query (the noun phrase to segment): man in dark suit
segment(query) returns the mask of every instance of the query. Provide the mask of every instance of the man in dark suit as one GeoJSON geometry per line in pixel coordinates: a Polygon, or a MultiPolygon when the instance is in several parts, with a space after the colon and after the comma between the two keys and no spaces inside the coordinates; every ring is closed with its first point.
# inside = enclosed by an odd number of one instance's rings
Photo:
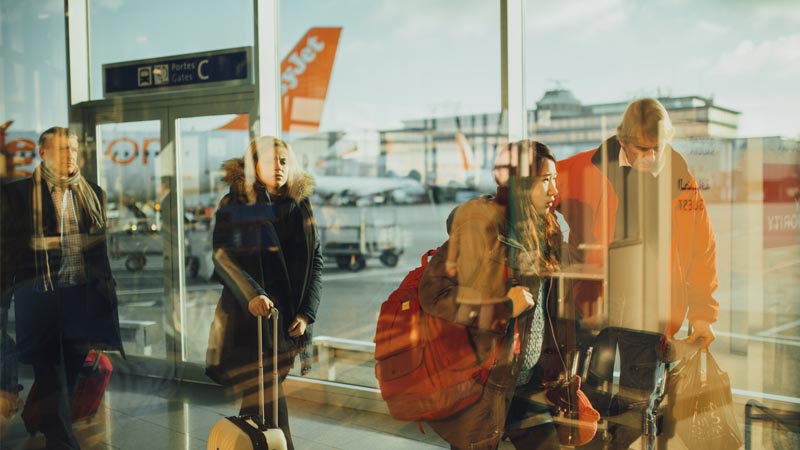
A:
{"type": "Polygon", "coordinates": [[[79,371],[89,349],[122,351],[115,288],[107,252],[105,194],[101,188],[83,176],[77,163],[78,138],[63,127],[52,127],[39,137],[39,154],[42,160],[30,177],[3,186],[2,193],[0,284],[4,300],[14,298],[17,345],[20,362],[33,366],[35,383],[39,394],[37,409],[41,412],[41,430],[46,437],[47,449],[80,449],[73,432],[70,415],[79,371]]]}

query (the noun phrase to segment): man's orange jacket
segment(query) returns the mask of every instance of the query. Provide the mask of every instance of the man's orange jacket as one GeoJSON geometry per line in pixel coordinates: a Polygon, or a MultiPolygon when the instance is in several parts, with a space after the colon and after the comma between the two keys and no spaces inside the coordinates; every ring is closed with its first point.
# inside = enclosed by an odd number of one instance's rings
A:
{"type": "MultiPolygon", "coordinates": [[[[685,317],[690,321],[703,320],[712,323],[717,320],[719,305],[712,295],[718,286],[716,263],[715,240],[705,203],[698,185],[681,155],[668,146],[672,161],[671,175],[672,181],[672,227],[670,277],[671,287],[670,319],[665,332],[670,338],[680,329],[685,317]]],[[[572,248],[587,243],[589,249],[583,252],[584,263],[600,265],[604,263],[606,249],[613,240],[619,200],[610,180],[601,170],[602,147],[580,153],[557,163],[557,187],[559,191],[557,208],[570,226],[569,243],[572,248]],[[608,219],[608,228],[604,231],[604,213],[608,219]]],[[[602,294],[602,284],[595,282],[576,286],[574,291],[576,307],[585,315],[593,308],[593,304],[602,294]]],[[[608,170],[619,170],[620,145],[615,136],[604,142],[608,157],[608,170]]]]}

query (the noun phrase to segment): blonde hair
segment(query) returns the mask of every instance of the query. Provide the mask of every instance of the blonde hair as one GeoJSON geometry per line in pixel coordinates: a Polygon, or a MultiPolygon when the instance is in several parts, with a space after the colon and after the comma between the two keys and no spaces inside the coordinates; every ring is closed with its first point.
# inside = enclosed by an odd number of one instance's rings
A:
{"type": "Polygon", "coordinates": [[[245,186],[249,204],[255,203],[255,195],[253,186],[258,180],[256,169],[259,159],[268,150],[276,150],[281,148],[286,150],[287,166],[287,181],[281,189],[285,191],[289,185],[290,186],[300,177],[303,172],[299,164],[292,148],[286,141],[272,136],[262,136],[252,140],[248,146],[244,156],[245,186]]]}
{"type": "Polygon", "coordinates": [[[658,100],[651,98],[644,98],[633,101],[627,108],[617,129],[617,136],[618,140],[625,142],[638,138],[640,135],[652,139],[662,139],[666,142],[670,141],[674,134],[674,129],[666,109],[658,100]]]}

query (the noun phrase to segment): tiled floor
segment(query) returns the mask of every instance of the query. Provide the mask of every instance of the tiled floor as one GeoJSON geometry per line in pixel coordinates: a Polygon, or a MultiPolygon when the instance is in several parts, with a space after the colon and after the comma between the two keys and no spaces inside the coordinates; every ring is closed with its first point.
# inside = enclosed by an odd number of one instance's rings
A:
{"type": "MultiPolygon", "coordinates": [[[[166,381],[162,379],[137,377],[115,374],[107,391],[101,409],[92,421],[75,425],[75,429],[83,450],[206,450],[208,431],[217,421],[238,411],[234,398],[230,397],[223,388],[216,386],[166,381]]],[[[420,433],[416,423],[398,422],[386,415],[302,400],[295,395],[288,399],[293,439],[297,450],[417,450],[449,448],[427,425],[425,434],[420,433]]],[[[0,450],[36,450],[44,448],[44,436],[29,437],[18,414],[12,420],[0,424],[0,450]]],[[[760,445],[762,439],[767,439],[761,423],[754,426],[755,448],[797,448],[760,445]]],[[[684,448],[677,439],[670,441],[668,448],[676,450],[684,448]]],[[[514,447],[510,443],[502,442],[500,448],[506,450],[514,447]]],[[[20,380],[25,387],[32,385],[29,377],[20,380]]],[[[737,404],[737,411],[743,411],[743,405],[737,404]]],[[[630,448],[640,448],[638,441],[630,448]]]]}
{"type": "MultiPolygon", "coordinates": [[[[238,412],[234,400],[221,388],[213,386],[172,382],[156,379],[115,375],[105,396],[103,405],[95,418],[90,422],[76,425],[75,429],[83,450],[206,450],[208,431],[217,420],[238,412]]],[[[416,424],[398,422],[385,415],[320,404],[289,397],[289,407],[294,444],[298,450],[357,449],[435,449],[449,447],[429,429],[424,435],[420,433],[416,424]]],[[[18,415],[0,427],[0,449],[5,450],[31,450],[45,447],[42,435],[29,437],[18,415]]],[[[30,387],[30,379],[20,381],[30,387]]]]}

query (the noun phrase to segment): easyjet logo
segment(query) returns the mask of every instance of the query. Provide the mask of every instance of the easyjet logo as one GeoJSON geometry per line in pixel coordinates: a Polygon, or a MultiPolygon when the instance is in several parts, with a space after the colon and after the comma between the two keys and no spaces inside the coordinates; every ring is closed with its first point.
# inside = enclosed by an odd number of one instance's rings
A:
{"type": "Polygon", "coordinates": [[[281,95],[298,86],[298,77],[306,71],[310,63],[314,61],[319,53],[325,48],[325,44],[319,41],[316,36],[310,36],[306,41],[305,47],[299,51],[292,52],[288,58],[288,65],[281,75],[281,95]]]}

